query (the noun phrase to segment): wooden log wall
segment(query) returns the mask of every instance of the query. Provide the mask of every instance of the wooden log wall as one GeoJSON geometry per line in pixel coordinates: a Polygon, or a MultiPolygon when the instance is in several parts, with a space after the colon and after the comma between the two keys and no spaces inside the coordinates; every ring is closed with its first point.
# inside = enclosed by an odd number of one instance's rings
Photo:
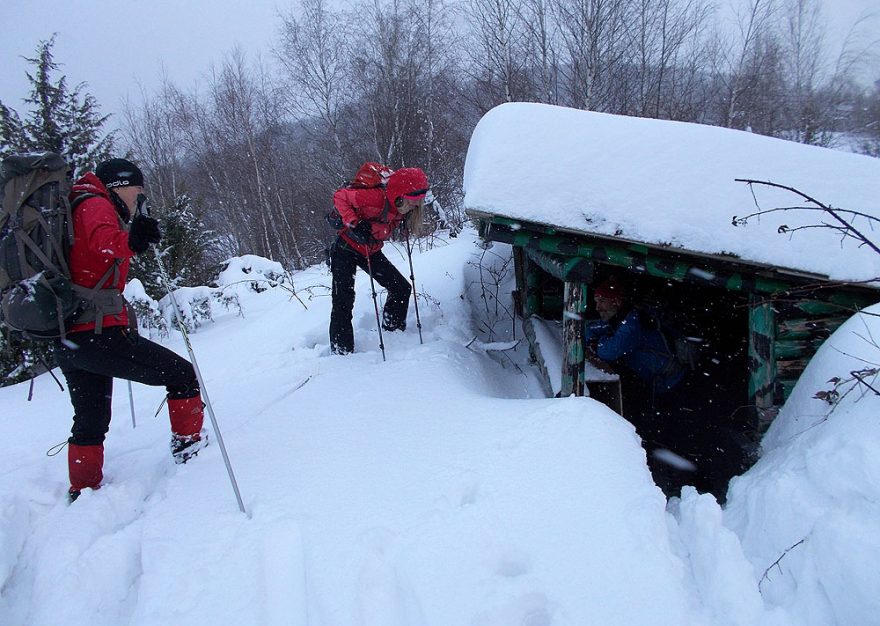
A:
{"type": "Polygon", "coordinates": [[[796,382],[819,347],[835,330],[855,312],[853,309],[813,300],[803,300],[795,302],[777,302],[772,305],[776,311],[776,334],[774,344],[774,353],[776,358],[777,380],[774,399],[779,406],[787,399],[796,382]]]}

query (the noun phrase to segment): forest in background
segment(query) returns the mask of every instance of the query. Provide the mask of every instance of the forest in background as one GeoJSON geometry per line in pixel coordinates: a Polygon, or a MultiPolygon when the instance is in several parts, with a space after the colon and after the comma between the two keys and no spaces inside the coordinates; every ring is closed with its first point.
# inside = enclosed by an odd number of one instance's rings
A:
{"type": "MultiPolygon", "coordinates": [[[[279,14],[271,59],[256,61],[234,48],[213,69],[204,85],[179,85],[169,81],[128,104],[114,131],[85,84],[70,86],[62,72],[63,60],[52,57],[53,35],[38,43],[29,61],[31,90],[22,113],[0,101],[0,157],[14,152],[50,150],[63,154],[81,174],[107,155],[127,155],[145,169],[152,205],[165,233],[163,254],[177,286],[209,284],[225,259],[244,254],[261,255],[294,270],[322,261],[333,234],[324,221],[332,193],[366,160],[425,169],[435,194],[434,225],[455,230],[464,225],[462,174],[470,134],[483,113],[508,101],[538,102],[617,114],[693,122],[740,129],[811,144],[851,149],[880,157],[880,56],[869,18],[856,23],[839,50],[829,50],[822,11],[834,9],[818,0],[738,0],[736,30],[721,30],[714,6],[701,0],[375,0],[340,9],[324,0],[300,0],[279,14]]],[[[162,296],[154,262],[144,261],[134,271],[154,297],[162,296]]]]}

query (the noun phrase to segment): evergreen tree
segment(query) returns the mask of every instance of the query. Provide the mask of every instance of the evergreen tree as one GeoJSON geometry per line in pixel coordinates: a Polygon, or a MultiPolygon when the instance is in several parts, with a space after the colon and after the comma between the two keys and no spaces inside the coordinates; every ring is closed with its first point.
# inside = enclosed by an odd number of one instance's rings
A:
{"type": "MultiPolygon", "coordinates": [[[[173,206],[158,210],[154,216],[159,220],[163,238],[159,248],[165,267],[172,278],[172,287],[206,285],[213,279],[212,250],[218,245],[216,237],[196,214],[191,197],[184,194],[175,198],[173,206]]],[[[149,296],[157,300],[166,295],[154,253],[138,255],[132,264],[131,277],[141,280],[149,296]]]]}
{"type": "MultiPolygon", "coordinates": [[[[23,119],[18,112],[0,102],[0,158],[16,152],[37,152],[50,151],[60,154],[73,168],[74,174],[81,174],[93,168],[96,163],[109,157],[114,143],[113,132],[104,134],[102,129],[110,115],[100,115],[97,101],[89,94],[84,92],[84,83],[69,90],[65,76],[56,77],[60,66],[52,56],[54,37],[39,43],[35,58],[25,58],[34,69],[26,74],[31,86],[30,95],[23,100],[30,110],[23,119]]],[[[24,341],[8,333],[8,329],[0,325],[0,386],[25,380],[42,371],[52,361],[48,344],[24,341]]]]}
{"type": "Polygon", "coordinates": [[[34,69],[26,74],[31,86],[30,94],[23,100],[29,109],[24,118],[15,110],[0,101],[0,157],[16,152],[34,152],[51,151],[61,155],[73,166],[75,174],[79,175],[92,168],[96,163],[109,157],[113,149],[114,141],[113,132],[104,134],[103,128],[110,116],[100,114],[99,106],[94,97],[84,91],[84,82],[70,90],[63,74],[56,79],[60,66],[54,59],[52,51],[55,41],[55,36],[37,45],[35,57],[25,59],[34,69]]]}

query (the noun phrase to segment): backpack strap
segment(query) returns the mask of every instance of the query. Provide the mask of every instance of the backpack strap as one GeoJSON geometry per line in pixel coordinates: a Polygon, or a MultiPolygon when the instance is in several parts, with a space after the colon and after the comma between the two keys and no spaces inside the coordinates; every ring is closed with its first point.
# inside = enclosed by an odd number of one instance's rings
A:
{"type": "Polygon", "coordinates": [[[75,318],[75,323],[84,323],[95,322],[95,334],[102,334],[104,315],[116,315],[122,312],[125,307],[124,298],[120,290],[116,287],[104,288],[106,284],[111,283],[115,285],[119,277],[119,269],[122,259],[115,259],[113,263],[98,282],[94,288],[88,288],[73,284],[73,291],[88,306],[75,318]]]}
{"type": "Polygon", "coordinates": [[[15,235],[18,248],[19,256],[23,265],[26,264],[25,246],[43,263],[45,267],[54,269],[57,274],[62,275],[70,275],[69,268],[64,256],[61,242],[55,238],[47,222],[39,212],[35,211],[37,221],[42,228],[47,238],[49,239],[51,247],[58,251],[57,260],[61,267],[56,267],[56,263],[40,249],[31,238],[26,235],[21,227],[16,228],[15,235]]]}
{"type": "MultiPolygon", "coordinates": [[[[60,275],[69,275],[69,268],[66,261],[62,244],[56,237],[39,209],[26,204],[26,200],[44,185],[56,181],[55,172],[37,169],[32,169],[24,180],[13,180],[6,184],[3,203],[4,207],[13,207],[9,215],[9,226],[15,237],[17,250],[21,266],[34,273],[27,263],[26,248],[30,250],[45,267],[50,268],[60,275]],[[25,226],[38,222],[49,242],[48,256],[24,231],[25,226]],[[49,258],[54,254],[57,258],[57,262],[49,258]],[[22,209],[26,210],[28,215],[22,215],[22,209]]],[[[54,206],[53,198],[50,198],[49,204],[54,206]]],[[[73,228],[69,223],[67,228],[73,228]]]]}
{"type": "MultiPolygon", "coordinates": [[[[115,315],[121,313],[125,306],[121,291],[117,287],[104,288],[106,284],[117,284],[119,277],[121,259],[115,259],[113,263],[94,287],[88,288],[73,284],[74,293],[86,304],[86,308],[76,317],[75,323],[86,323],[95,322],[95,334],[102,334],[103,326],[103,320],[106,315],[115,315]]],[[[90,193],[85,193],[76,197],[71,204],[71,212],[86,200],[95,197],[102,197],[98,194],[90,193]]],[[[118,219],[122,222],[121,218],[117,214],[118,219]]]]}

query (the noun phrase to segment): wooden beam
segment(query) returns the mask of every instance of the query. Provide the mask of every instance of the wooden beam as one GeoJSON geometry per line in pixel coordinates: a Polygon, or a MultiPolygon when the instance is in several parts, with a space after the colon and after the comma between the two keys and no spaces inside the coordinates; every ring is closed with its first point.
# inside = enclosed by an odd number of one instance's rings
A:
{"type": "Polygon", "coordinates": [[[563,319],[563,347],[562,398],[571,395],[584,396],[584,332],[585,322],[584,318],[587,308],[587,296],[588,288],[586,283],[578,282],[565,282],[565,289],[563,319]]]}
{"type": "Polygon", "coordinates": [[[530,261],[527,255],[522,256],[524,266],[523,271],[525,286],[523,297],[523,317],[527,318],[532,315],[539,313],[540,305],[540,276],[539,269],[534,263],[530,261]]]}
{"type": "MultiPolygon", "coordinates": [[[[514,246],[559,255],[585,258],[592,261],[625,268],[635,272],[677,281],[713,286],[733,291],[762,294],[775,300],[784,298],[794,302],[809,301],[831,303],[831,309],[854,311],[877,301],[878,289],[860,285],[836,284],[824,277],[741,262],[734,257],[722,257],[687,251],[653,247],[643,244],[558,231],[552,228],[495,217],[483,217],[480,222],[481,236],[490,240],[508,243],[514,246]]],[[[814,305],[805,305],[814,313],[821,309],[814,305]]]]}
{"type": "Polygon", "coordinates": [[[749,401],[755,406],[758,423],[756,425],[759,433],[764,431],[775,416],[778,410],[774,402],[776,377],[775,330],[775,313],[771,305],[752,296],[749,311],[749,338],[748,351],[749,373],[749,401]]]}
{"type": "Polygon", "coordinates": [[[524,248],[529,258],[550,275],[561,281],[592,282],[594,265],[590,260],[579,257],[563,256],[532,249],[524,248]]]}

